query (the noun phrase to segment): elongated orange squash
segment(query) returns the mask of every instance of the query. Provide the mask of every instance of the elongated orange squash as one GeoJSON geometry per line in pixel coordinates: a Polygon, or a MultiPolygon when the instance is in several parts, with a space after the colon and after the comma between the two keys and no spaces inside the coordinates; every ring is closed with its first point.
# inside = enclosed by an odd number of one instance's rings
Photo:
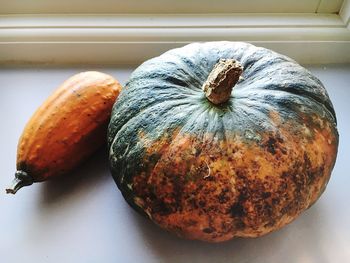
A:
{"type": "Polygon", "coordinates": [[[91,71],[77,74],[68,79],[57,89],[46,100],[37,110],[26,125],[22,134],[19,140],[17,151],[17,169],[12,187],[5,189],[7,193],[15,193],[22,187],[37,182],[43,181],[69,172],[106,142],[107,127],[111,112],[112,107],[121,90],[121,86],[117,80],[107,74],[91,71]]]}

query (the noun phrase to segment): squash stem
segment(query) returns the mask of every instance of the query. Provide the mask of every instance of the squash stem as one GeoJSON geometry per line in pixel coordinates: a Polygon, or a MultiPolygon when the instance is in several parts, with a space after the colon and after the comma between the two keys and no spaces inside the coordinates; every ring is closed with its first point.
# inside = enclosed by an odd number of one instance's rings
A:
{"type": "Polygon", "coordinates": [[[207,98],[210,101],[214,104],[217,105],[227,102],[231,96],[232,90],[236,83],[238,82],[243,71],[243,67],[239,62],[234,59],[221,59],[216,63],[202,87],[203,92],[204,91],[207,98]]]}
{"type": "Polygon", "coordinates": [[[6,188],[6,193],[9,194],[9,193],[14,194],[21,188],[25,186],[27,186],[33,184],[33,180],[31,176],[29,176],[26,172],[19,170],[20,171],[16,171],[14,180],[12,182],[11,186],[8,188],[6,188]]]}

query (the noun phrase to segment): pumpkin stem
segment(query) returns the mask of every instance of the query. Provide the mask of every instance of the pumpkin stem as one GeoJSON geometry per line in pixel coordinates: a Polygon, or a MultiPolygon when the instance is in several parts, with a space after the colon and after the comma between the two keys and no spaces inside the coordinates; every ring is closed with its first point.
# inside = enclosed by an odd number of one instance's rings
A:
{"type": "Polygon", "coordinates": [[[9,193],[14,194],[21,188],[24,186],[27,186],[33,184],[33,180],[31,176],[28,175],[25,171],[19,170],[15,172],[15,177],[10,187],[6,189],[6,193],[9,194],[9,193]]]}
{"type": "Polygon", "coordinates": [[[208,100],[217,105],[221,104],[229,100],[232,90],[235,85],[238,81],[243,71],[243,67],[240,63],[234,59],[220,59],[218,63],[216,63],[202,87],[208,100]]]}

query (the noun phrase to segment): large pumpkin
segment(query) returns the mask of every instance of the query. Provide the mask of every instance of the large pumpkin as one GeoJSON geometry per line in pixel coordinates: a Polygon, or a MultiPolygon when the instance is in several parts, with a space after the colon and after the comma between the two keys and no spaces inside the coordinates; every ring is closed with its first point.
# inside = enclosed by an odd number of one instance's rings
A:
{"type": "Polygon", "coordinates": [[[184,47],[171,50],[142,64],[132,74],[113,109],[108,132],[111,171],[118,186],[127,202],[138,211],[146,215],[161,227],[182,237],[217,242],[237,237],[257,237],[278,229],[290,222],[317,200],[325,189],[336,159],[338,140],[335,112],[325,89],[319,80],[293,60],[270,50],[239,42],[209,42],[190,44],[184,47]]]}

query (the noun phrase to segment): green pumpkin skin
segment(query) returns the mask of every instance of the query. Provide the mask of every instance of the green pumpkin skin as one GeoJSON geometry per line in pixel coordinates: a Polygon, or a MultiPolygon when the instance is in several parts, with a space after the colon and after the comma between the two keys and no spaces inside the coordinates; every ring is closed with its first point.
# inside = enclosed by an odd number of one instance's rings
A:
{"type": "Polygon", "coordinates": [[[308,71],[289,58],[267,49],[240,42],[208,42],[191,44],[167,52],[160,56],[146,61],[134,71],[114,106],[108,130],[108,140],[110,152],[110,166],[113,177],[127,202],[134,208],[148,217],[161,227],[181,237],[212,242],[220,242],[236,237],[256,237],[272,232],[291,222],[318,199],[328,183],[337,156],[338,140],[335,112],[326,91],[321,82],[308,71]],[[201,88],[213,67],[222,58],[233,58],[241,62],[244,68],[241,78],[234,87],[228,102],[217,106],[207,100],[201,88]]]}

